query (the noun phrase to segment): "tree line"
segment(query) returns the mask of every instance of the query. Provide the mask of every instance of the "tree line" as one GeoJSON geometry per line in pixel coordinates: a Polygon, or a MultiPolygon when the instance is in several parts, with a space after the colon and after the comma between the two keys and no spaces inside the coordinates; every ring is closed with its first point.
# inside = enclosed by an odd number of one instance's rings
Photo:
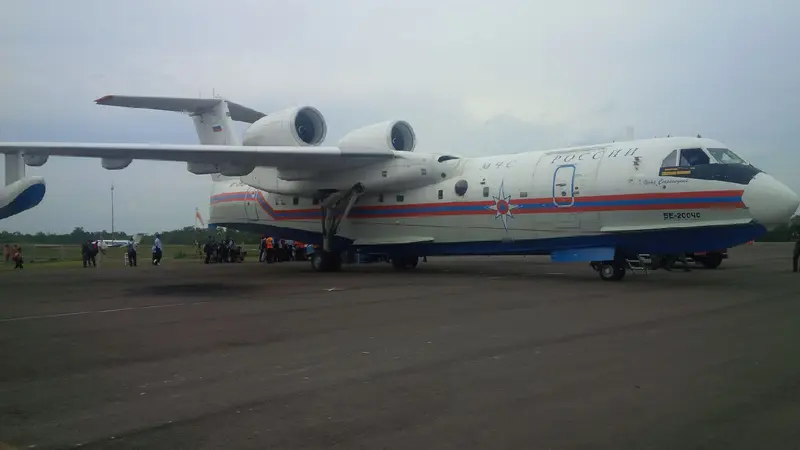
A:
{"type": "MultiPolygon", "coordinates": [[[[63,245],[78,245],[88,240],[105,239],[129,239],[136,233],[117,232],[113,234],[106,230],[90,232],[81,227],[77,227],[71,232],[66,234],[46,233],[25,234],[18,232],[0,231],[0,244],[40,244],[63,245]]],[[[204,244],[210,236],[222,237],[229,236],[237,243],[256,244],[261,238],[257,234],[241,232],[232,229],[222,230],[198,229],[190,226],[185,228],[169,231],[161,232],[161,239],[164,245],[190,245],[197,241],[204,244]]],[[[153,244],[154,234],[144,234],[140,243],[148,245],[153,244]]]]}

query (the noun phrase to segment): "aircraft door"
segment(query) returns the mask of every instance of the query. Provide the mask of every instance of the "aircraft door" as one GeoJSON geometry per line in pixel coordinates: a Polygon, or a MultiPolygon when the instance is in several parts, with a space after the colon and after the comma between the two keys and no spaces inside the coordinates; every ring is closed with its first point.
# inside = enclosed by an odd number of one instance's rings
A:
{"type": "Polygon", "coordinates": [[[258,208],[259,210],[258,195],[258,189],[250,188],[246,191],[246,195],[244,203],[245,213],[246,218],[251,221],[258,221],[259,219],[258,208]]]}
{"type": "Polygon", "coordinates": [[[556,168],[553,178],[553,191],[552,189],[553,203],[558,207],[569,207],[573,206],[575,201],[574,196],[574,185],[576,168],[575,165],[569,164],[567,165],[562,165],[556,168]]]}

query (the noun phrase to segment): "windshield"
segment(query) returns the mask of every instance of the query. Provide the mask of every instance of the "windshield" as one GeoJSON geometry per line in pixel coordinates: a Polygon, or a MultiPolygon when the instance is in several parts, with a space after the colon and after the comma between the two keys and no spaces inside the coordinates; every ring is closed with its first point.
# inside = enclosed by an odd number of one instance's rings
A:
{"type": "Polygon", "coordinates": [[[747,164],[746,161],[741,158],[729,149],[721,148],[707,148],[708,151],[716,161],[722,164],[747,164]]]}

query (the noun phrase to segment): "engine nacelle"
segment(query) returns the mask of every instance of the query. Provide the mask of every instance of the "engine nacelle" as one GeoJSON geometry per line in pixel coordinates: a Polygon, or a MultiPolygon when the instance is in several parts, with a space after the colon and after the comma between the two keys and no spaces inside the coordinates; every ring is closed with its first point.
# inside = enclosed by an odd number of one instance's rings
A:
{"type": "Polygon", "coordinates": [[[36,167],[42,166],[49,160],[49,155],[43,154],[23,154],[24,163],[29,166],[36,167]]]}
{"type": "Polygon", "coordinates": [[[416,138],[414,130],[408,122],[402,121],[387,121],[367,126],[353,131],[343,137],[339,142],[339,148],[361,148],[382,149],[412,152],[416,145],[416,138]]]}
{"type": "Polygon", "coordinates": [[[321,144],[327,135],[327,125],[323,115],[315,108],[308,106],[303,106],[284,110],[263,117],[248,127],[244,134],[243,145],[248,146],[316,146],[321,144]]]}
{"type": "Polygon", "coordinates": [[[203,163],[187,162],[187,170],[191,173],[197,175],[203,175],[219,173],[219,169],[216,164],[203,163]]]}
{"type": "Polygon", "coordinates": [[[228,163],[223,163],[219,165],[219,173],[225,176],[234,177],[238,177],[245,176],[251,173],[256,167],[253,165],[246,166],[228,163]]]}
{"type": "Polygon", "coordinates": [[[127,168],[132,162],[132,158],[123,159],[115,158],[102,158],[101,161],[102,167],[108,170],[121,170],[127,168]]]}

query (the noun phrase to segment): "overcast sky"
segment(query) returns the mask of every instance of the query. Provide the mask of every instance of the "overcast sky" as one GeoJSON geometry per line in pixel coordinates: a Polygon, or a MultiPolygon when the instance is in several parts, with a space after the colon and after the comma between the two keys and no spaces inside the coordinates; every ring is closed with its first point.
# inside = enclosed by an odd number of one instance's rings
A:
{"type": "MultiPolygon", "coordinates": [[[[800,62],[799,2],[795,1],[656,0],[495,0],[491,1],[455,0],[282,0],[145,0],[127,1],[89,0],[55,1],[8,2],[0,16],[0,133],[1,140],[196,143],[197,139],[190,118],[173,113],[96,106],[92,100],[106,94],[192,96],[218,94],[266,113],[305,103],[320,108],[329,123],[328,143],[333,143],[350,130],[383,120],[402,119],[413,124],[419,139],[417,150],[455,151],[465,155],[496,154],[623,138],[626,126],[634,125],[637,137],[698,133],[720,140],[800,193],[800,62]]],[[[105,171],[98,160],[52,158],[43,168],[28,168],[28,173],[46,176],[48,191],[40,206],[0,223],[0,230],[68,232],[77,225],[91,230],[110,229],[110,185],[115,184],[116,229],[151,232],[192,225],[195,206],[207,218],[210,177],[189,174],[182,163],[135,162],[124,171],[105,171]]]]}

